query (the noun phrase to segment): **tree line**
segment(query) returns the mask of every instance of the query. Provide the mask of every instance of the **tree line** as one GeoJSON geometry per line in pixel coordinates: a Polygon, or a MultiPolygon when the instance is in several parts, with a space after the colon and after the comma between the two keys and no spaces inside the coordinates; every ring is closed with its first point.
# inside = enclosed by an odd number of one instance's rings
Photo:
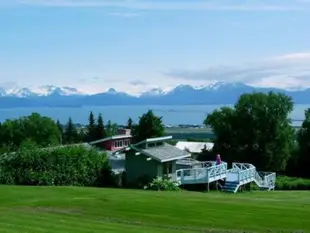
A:
{"type": "MultiPolygon", "coordinates": [[[[52,119],[48,117],[42,116],[38,113],[33,113],[29,116],[25,116],[15,119],[9,119],[1,123],[0,124],[0,147],[2,152],[6,150],[13,151],[18,149],[24,141],[33,141],[37,146],[44,147],[73,144],[77,143],[94,141],[117,134],[118,125],[108,120],[105,125],[102,114],[99,113],[97,117],[91,111],[88,118],[88,124],[84,127],[77,127],[70,116],[67,123],[63,125],[57,120],[56,122],[52,119]]],[[[128,119],[126,127],[127,128],[132,130],[132,134],[138,141],[153,137],[163,136],[165,133],[165,128],[161,117],[155,116],[152,110],[150,110],[141,116],[138,123],[136,123],[130,118],[128,119]]]]}
{"type": "Polygon", "coordinates": [[[80,127],[78,128],[74,123],[71,117],[70,117],[65,125],[61,125],[59,121],[55,121],[48,117],[42,116],[38,113],[33,113],[28,116],[24,116],[17,119],[9,119],[1,123],[0,124],[0,141],[2,150],[9,149],[11,150],[18,149],[24,140],[31,140],[39,146],[44,147],[59,145],[64,144],[62,145],[84,142],[88,142],[104,138],[105,137],[116,135],[117,125],[112,123],[110,120],[105,125],[101,114],[98,115],[97,120],[91,111],[89,117],[89,122],[86,128],[80,127]]]}
{"type": "MultiPolygon", "coordinates": [[[[37,113],[15,119],[9,119],[0,124],[0,184],[21,185],[68,185],[91,186],[118,186],[120,178],[113,174],[109,165],[107,154],[86,144],[77,144],[80,142],[88,142],[115,135],[118,126],[109,121],[105,125],[101,113],[96,119],[93,113],[90,112],[88,125],[84,128],[77,128],[70,117],[68,121],[64,126],[58,121],[54,121],[37,113]]],[[[140,117],[138,124],[134,123],[129,117],[127,127],[132,129],[133,136],[139,140],[164,135],[164,126],[160,117],[155,116],[151,110],[140,117]]]]}
{"type": "MultiPolygon", "coordinates": [[[[85,129],[82,127],[78,129],[70,117],[68,121],[63,127],[58,120],[56,123],[58,128],[59,129],[63,144],[69,144],[81,142],[89,142],[116,135],[119,127],[117,124],[113,123],[109,120],[105,126],[101,112],[96,119],[94,115],[91,111],[88,120],[88,124],[85,129]]],[[[163,123],[162,118],[155,115],[151,109],[146,112],[139,119],[138,123],[134,122],[130,116],[125,127],[131,130],[131,133],[137,142],[147,138],[165,136],[165,127],[163,123]]]]}

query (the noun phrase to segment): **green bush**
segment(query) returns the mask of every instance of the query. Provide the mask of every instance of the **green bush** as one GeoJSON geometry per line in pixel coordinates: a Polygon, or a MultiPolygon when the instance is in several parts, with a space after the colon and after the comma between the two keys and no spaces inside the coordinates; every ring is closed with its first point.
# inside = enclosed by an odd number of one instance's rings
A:
{"type": "Polygon", "coordinates": [[[101,153],[91,148],[87,148],[83,146],[70,146],[42,149],[28,144],[23,146],[16,152],[6,154],[0,156],[0,184],[25,185],[35,185],[60,186],[64,185],[89,186],[102,186],[111,185],[113,182],[112,174],[108,165],[107,157],[105,153],[101,153]]]}
{"type": "Polygon", "coordinates": [[[293,177],[282,176],[278,176],[276,182],[276,189],[279,190],[310,190],[310,179],[306,179],[293,177]]]}
{"type": "Polygon", "coordinates": [[[177,182],[173,181],[170,179],[165,178],[163,179],[155,178],[149,185],[149,190],[153,190],[172,191],[178,191],[180,190],[179,186],[177,182]]]}

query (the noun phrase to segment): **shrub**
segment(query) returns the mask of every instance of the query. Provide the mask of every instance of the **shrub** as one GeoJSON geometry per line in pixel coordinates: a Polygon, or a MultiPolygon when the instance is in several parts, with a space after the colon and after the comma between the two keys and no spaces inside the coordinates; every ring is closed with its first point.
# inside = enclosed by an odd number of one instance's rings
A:
{"type": "Polygon", "coordinates": [[[105,153],[101,153],[91,148],[87,148],[83,146],[70,146],[42,149],[28,144],[22,147],[16,152],[0,156],[0,183],[3,184],[26,185],[45,185],[49,186],[58,185],[97,186],[102,186],[111,185],[113,182],[113,177],[108,164],[107,158],[105,153]]]}
{"type": "Polygon", "coordinates": [[[276,189],[279,190],[310,190],[310,179],[306,179],[294,177],[280,176],[278,176],[276,182],[276,189]]]}
{"type": "Polygon", "coordinates": [[[179,186],[177,182],[173,181],[170,179],[165,178],[163,179],[156,178],[149,184],[149,188],[147,188],[151,190],[174,191],[178,191],[180,190],[179,186]]]}

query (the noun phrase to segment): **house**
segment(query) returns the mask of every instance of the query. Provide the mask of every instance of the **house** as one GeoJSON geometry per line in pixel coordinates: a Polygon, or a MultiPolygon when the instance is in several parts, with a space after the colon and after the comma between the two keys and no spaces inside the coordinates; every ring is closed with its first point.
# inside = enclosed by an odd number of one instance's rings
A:
{"type": "Polygon", "coordinates": [[[118,150],[122,148],[126,147],[131,144],[132,136],[130,130],[126,129],[121,129],[118,131],[118,135],[108,137],[94,141],[89,143],[90,145],[94,145],[104,150],[113,151],[118,150]]]}
{"type": "Polygon", "coordinates": [[[172,139],[172,136],[165,136],[167,137],[150,138],[135,144],[132,144],[120,150],[113,152],[113,156],[114,155],[125,153],[125,175],[126,185],[129,186],[145,185],[150,182],[156,177],[161,178],[168,176],[175,180],[176,170],[176,162],[181,159],[188,158],[192,155],[189,153],[167,143],[167,141],[172,139]]]}
{"type": "Polygon", "coordinates": [[[89,145],[94,146],[106,152],[108,156],[109,165],[111,166],[112,171],[116,174],[121,174],[125,169],[125,155],[124,153],[120,153],[117,155],[113,154],[113,152],[119,150],[128,146],[132,143],[132,138],[131,131],[128,129],[119,129],[118,134],[118,135],[108,137],[91,142],[89,142],[89,145]]]}

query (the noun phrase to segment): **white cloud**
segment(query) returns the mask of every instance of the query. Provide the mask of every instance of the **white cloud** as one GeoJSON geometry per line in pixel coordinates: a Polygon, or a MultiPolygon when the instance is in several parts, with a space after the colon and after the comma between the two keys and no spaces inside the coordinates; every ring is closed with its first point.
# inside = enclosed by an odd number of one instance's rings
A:
{"type": "MultiPolygon", "coordinates": [[[[190,0],[186,1],[182,0],[133,0],[10,0],[12,4],[19,4],[61,7],[113,7],[142,10],[221,10],[244,11],[309,11],[309,1],[293,0],[277,0],[269,1],[265,0],[251,1],[240,0],[236,1],[218,0],[190,0]]],[[[7,3],[8,0],[0,0],[0,4],[7,3]]]]}
{"type": "Polygon", "coordinates": [[[178,79],[190,81],[198,80],[208,82],[220,81],[229,82],[241,82],[257,86],[276,87],[283,88],[310,87],[310,53],[295,53],[293,54],[287,54],[266,59],[262,61],[235,66],[220,66],[212,67],[202,70],[173,70],[165,73],[167,76],[178,79]]]}
{"type": "Polygon", "coordinates": [[[297,62],[304,61],[310,61],[310,52],[306,52],[302,53],[297,53],[289,54],[278,56],[273,58],[274,60],[283,61],[299,61],[297,62]]]}

